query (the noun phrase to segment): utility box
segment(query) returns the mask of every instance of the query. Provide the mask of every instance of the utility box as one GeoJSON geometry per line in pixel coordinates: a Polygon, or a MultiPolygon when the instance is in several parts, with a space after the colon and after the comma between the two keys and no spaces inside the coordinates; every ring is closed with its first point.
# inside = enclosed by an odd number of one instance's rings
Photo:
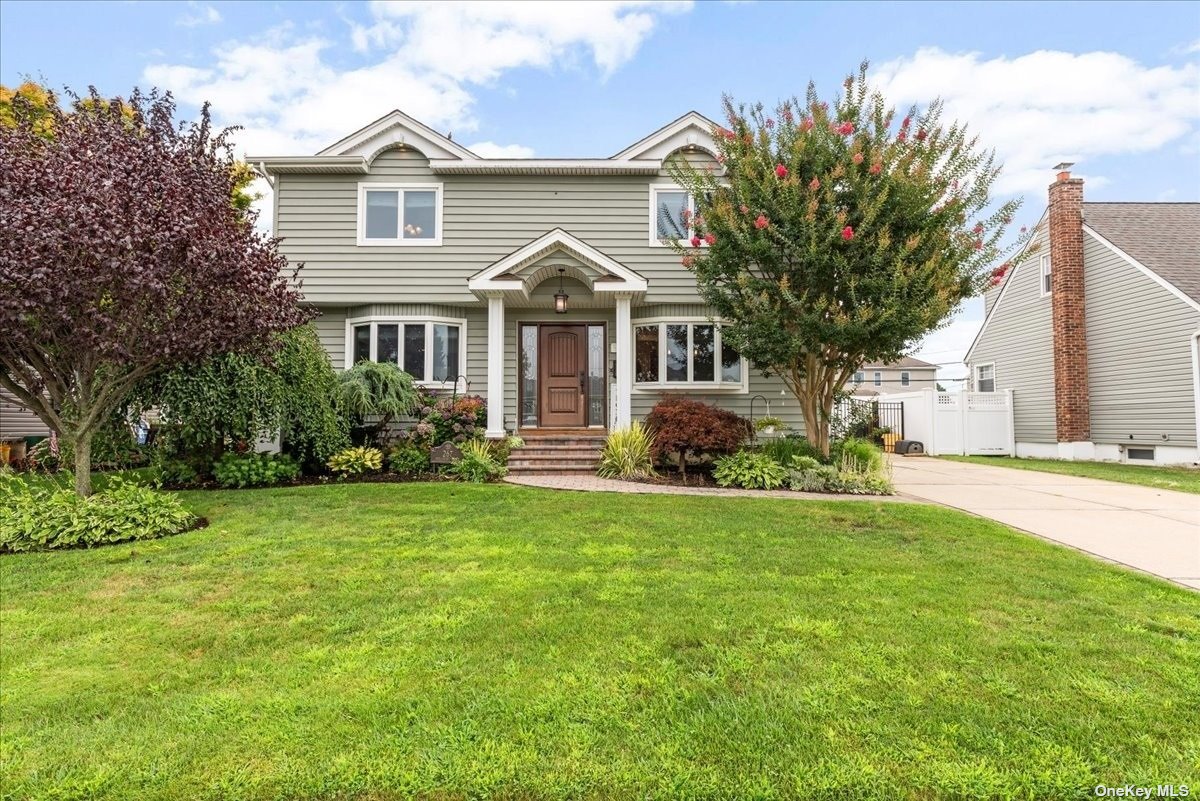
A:
{"type": "Polygon", "coordinates": [[[920,456],[925,454],[924,446],[921,442],[914,440],[901,440],[895,443],[894,449],[894,453],[898,455],[909,456],[920,456]]]}

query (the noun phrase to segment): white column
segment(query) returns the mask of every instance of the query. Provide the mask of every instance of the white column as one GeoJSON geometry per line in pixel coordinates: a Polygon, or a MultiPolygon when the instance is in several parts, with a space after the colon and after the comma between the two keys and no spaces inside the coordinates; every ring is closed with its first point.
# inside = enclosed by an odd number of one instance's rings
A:
{"type": "Polygon", "coordinates": [[[504,421],[504,375],[505,319],[504,301],[502,297],[493,296],[488,298],[488,331],[487,344],[488,352],[487,367],[488,371],[487,390],[487,427],[485,436],[490,439],[499,439],[506,436],[504,421]]]}
{"type": "Polygon", "coordinates": [[[612,422],[612,429],[627,427],[631,421],[631,391],[633,380],[633,348],[631,318],[631,300],[629,296],[616,296],[616,379],[614,389],[616,396],[616,409],[615,418],[612,422]]]}

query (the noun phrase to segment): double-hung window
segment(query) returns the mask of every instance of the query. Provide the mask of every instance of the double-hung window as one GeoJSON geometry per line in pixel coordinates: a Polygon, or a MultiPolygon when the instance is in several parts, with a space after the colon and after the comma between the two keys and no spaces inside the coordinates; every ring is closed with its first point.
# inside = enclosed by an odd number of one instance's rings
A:
{"type": "Polygon", "coordinates": [[[987,364],[980,364],[975,367],[975,391],[980,392],[995,392],[995,366],[992,362],[987,364]]]}
{"type": "Polygon", "coordinates": [[[358,245],[441,245],[442,189],[441,184],[403,184],[359,183],[358,245]]]}
{"type": "Polygon", "coordinates": [[[873,374],[873,385],[877,387],[882,386],[882,373],[879,371],[875,371],[873,374]]]}
{"type": "Polygon", "coordinates": [[[697,210],[695,199],[682,188],[667,186],[650,186],[650,207],[651,211],[650,230],[650,244],[655,245],[665,245],[669,242],[689,240],[696,232],[692,223],[697,210]]]}
{"type": "Polygon", "coordinates": [[[900,376],[900,380],[901,386],[906,387],[910,386],[911,382],[911,376],[910,372],[906,371],[902,371],[900,376]]]}
{"type": "Polygon", "coordinates": [[[865,379],[865,373],[862,371],[855,371],[853,378],[853,383],[858,384],[864,383],[865,379]]]}
{"type": "Polygon", "coordinates": [[[696,386],[745,391],[747,372],[744,360],[733,346],[723,341],[721,326],[708,322],[655,322],[636,324],[634,334],[635,356],[635,384],[644,388],[655,387],[660,388],[696,386]]]}
{"type": "Polygon", "coordinates": [[[1043,254],[1040,259],[1040,295],[1043,297],[1049,296],[1052,292],[1052,269],[1050,256],[1047,254],[1043,254]]]}
{"type": "Polygon", "coordinates": [[[454,381],[465,372],[465,321],[439,320],[381,319],[369,321],[356,321],[351,324],[349,337],[351,351],[347,366],[366,360],[394,363],[413,377],[416,382],[428,385],[440,385],[454,381]]]}

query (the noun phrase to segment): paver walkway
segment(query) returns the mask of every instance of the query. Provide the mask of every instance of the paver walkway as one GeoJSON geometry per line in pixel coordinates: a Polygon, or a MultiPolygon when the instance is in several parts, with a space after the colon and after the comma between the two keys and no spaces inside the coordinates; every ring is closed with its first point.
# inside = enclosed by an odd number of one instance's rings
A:
{"type": "Polygon", "coordinates": [[[687,487],[672,485],[649,484],[622,480],[606,479],[588,473],[574,474],[565,473],[554,475],[517,475],[507,477],[506,481],[520,485],[563,490],[644,494],[661,494],[783,498],[795,500],[848,500],[902,502],[911,502],[913,500],[894,496],[857,496],[796,492],[788,490],[749,490],[734,488],[700,487],[687,487]]]}
{"type": "Polygon", "coordinates": [[[898,492],[909,497],[957,508],[1167,579],[1200,591],[1200,495],[1001,466],[987,466],[922,457],[892,459],[893,479],[898,492]]]}

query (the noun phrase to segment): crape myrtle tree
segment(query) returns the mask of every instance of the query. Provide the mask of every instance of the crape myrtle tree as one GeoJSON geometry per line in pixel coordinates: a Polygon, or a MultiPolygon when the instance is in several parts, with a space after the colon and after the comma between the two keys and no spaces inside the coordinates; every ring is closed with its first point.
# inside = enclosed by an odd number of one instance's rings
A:
{"type": "Polygon", "coordinates": [[[171,96],[135,91],[127,98],[107,101],[92,88],[86,97],[73,96],[65,109],[54,99],[42,106],[18,96],[11,97],[12,124],[0,125],[0,335],[0,384],[63,438],[74,454],[76,491],[90,495],[91,440],[97,429],[139,381],[173,367],[224,352],[260,353],[273,347],[275,335],[307,321],[313,314],[299,305],[300,297],[274,240],[254,230],[254,215],[231,200],[243,179],[232,157],[227,131],[213,131],[207,105],[193,124],[176,124],[171,96]]]}
{"type": "Polygon", "coordinates": [[[726,125],[713,132],[723,170],[674,159],[669,166],[672,177],[696,198],[696,215],[680,221],[677,247],[684,265],[695,272],[700,294],[723,322],[723,337],[765,375],[778,375],[800,403],[809,440],[826,456],[830,450],[829,424],[837,392],[864,362],[896,360],[928,333],[944,325],[960,302],[979,293],[1009,266],[990,268],[1021,243],[1002,248],[1005,231],[1020,201],[994,204],[989,191],[999,171],[992,152],[983,151],[961,123],[943,124],[941,102],[912,108],[898,124],[881,94],[867,88],[865,62],[832,105],[821,101],[811,83],[804,101],[793,97],[769,115],[761,104],[746,108],[725,97],[726,125]]]}

